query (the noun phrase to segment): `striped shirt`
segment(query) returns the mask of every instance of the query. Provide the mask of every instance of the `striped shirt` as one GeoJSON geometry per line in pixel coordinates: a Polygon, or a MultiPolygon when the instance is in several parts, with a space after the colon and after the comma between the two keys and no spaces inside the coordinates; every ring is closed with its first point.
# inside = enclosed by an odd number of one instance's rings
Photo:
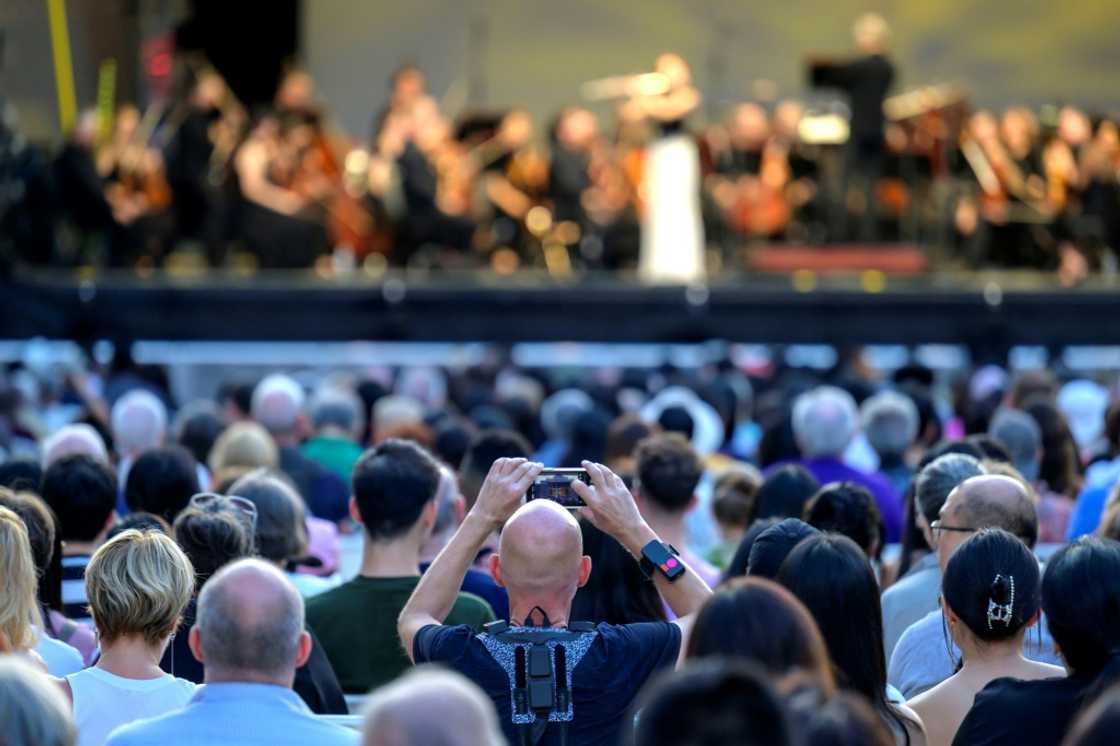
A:
{"type": "Polygon", "coordinates": [[[92,623],[87,606],[87,599],[84,581],[84,571],[91,558],[87,555],[74,555],[62,557],[62,592],[63,610],[66,617],[72,620],[83,623],[92,623]]]}

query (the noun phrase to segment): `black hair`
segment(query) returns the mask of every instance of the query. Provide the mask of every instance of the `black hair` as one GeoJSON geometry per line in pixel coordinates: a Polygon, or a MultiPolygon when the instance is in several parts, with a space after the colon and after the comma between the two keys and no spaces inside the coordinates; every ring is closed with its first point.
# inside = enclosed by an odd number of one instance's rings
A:
{"type": "Polygon", "coordinates": [[[263,558],[279,563],[302,559],[309,543],[305,506],[296,489],[287,476],[280,472],[258,469],[243,476],[230,486],[227,494],[250,500],[257,508],[257,519],[255,527],[255,538],[258,551],[263,558]]]}
{"type": "Polygon", "coordinates": [[[1012,463],[1011,455],[1001,443],[985,433],[968,436],[967,441],[978,449],[982,454],[982,460],[988,460],[1008,464],[1012,463]]]}
{"type": "Polygon", "coordinates": [[[895,742],[885,724],[864,699],[848,692],[841,692],[825,701],[813,701],[800,708],[797,704],[790,705],[798,718],[802,746],[894,746],[895,742]]]}
{"type": "Polygon", "coordinates": [[[1041,600],[1040,574],[1037,560],[1021,539],[1002,529],[990,528],[981,530],[968,538],[954,551],[947,564],[942,580],[942,596],[955,615],[961,619],[974,636],[984,641],[996,641],[1012,638],[1030,622],[1040,608],[1041,600]],[[1001,607],[1010,605],[1010,616],[1003,622],[1001,607]],[[993,611],[999,618],[993,619],[989,611],[993,611]]]}
{"type": "Polygon", "coordinates": [[[755,497],[753,520],[773,517],[782,518],[792,517],[799,518],[803,516],[805,505],[812,496],[819,488],[819,483],[808,470],[798,464],[786,464],[776,469],[765,478],[755,497]]]}
{"type": "Polygon", "coordinates": [[[714,746],[731,743],[741,746],[787,746],[793,742],[785,706],[764,674],[745,661],[716,659],[697,662],[673,674],[664,675],[645,690],[635,705],[635,713],[640,713],[633,734],[632,746],[714,746]]]}
{"type": "Polygon", "coordinates": [[[437,496],[440,479],[439,465],[430,454],[414,442],[391,438],[364,453],[354,466],[352,479],[353,495],[366,532],[372,539],[390,539],[402,535],[417,523],[426,505],[437,496]]]}
{"type": "Polygon", "coordinates": [[[656,422],[665,433],[676,433],[691,441],[694,434],[694,421],[688,410],[684,406],[675,405],[664,408],[656,422]]]}
{"type": "Polygon", "coordinates": [[[130,510],[152,513],[161,517],[169,523],[173,523],[177,514],[187,506],[191,497],[200,490],[197,463],[189,450],[182,446],[166,446],[144,452],[130,467],[125,482],[124,498],[130,510]]]}
{"type": "Polygon", "coordinates": [[[1038,479],[1043,482],[1055,493],[1071,497],[1076,495],[1081,471],[1077,445],[1064,415],[1055,405],[1052,398],[1041,398],[1035,395],[1022,404],[1022,409],[1038,423],[1041,435],[1042,457],[1039,466],[1038,479]]]}
{"type": "Polygon", "coordinates": [[[180,422],[177,431],[177,442],[189,451],[197,463],[203,464],[207,462],[208,457],[214,443],[225,427],[220,417],[214,411],[200,410],[192,413],[180,422]]]}
{"type": "Polygon", "coordinates": [[[106,539],[111,539],[123,532],[132,529],[144,531],[158,531],[166,535],[171,536],[171,528],[167,521],[161,516],[146,512],[131,512],[117,521],[107,534],[106,539]]]}
{"type": "Polygon", "coordinates": [[[698,455],[686,438],[677,433],[664,433],[642,440],[636,451],[637,465],[636,469],[642,498],[648,500],[666,511],[675,512],[683,511],[693,499],[696,487],[703,474],[703,466],[698,455]]]}
{"type": "Polygon", "coordinates": [[[459,470],[463,494],[469,509],[477,498],[477,493],[494,462],[500,458],[529,458],[533,449],[525,437],[513,430],[501,429],[490,429],[479,432],[472,440],[463,457],[459,470]]]}
{"type": "Polygon", "coordinates": [[[882,545],[881,517],[873,496],[867,488],[853,482],[834,482],[825,485],[811,498],[805,509],[805,522],[821,531],[843,534],[855,541],[868,556],[873,556],[882,545]]]}
{"type": "Polygon", "coordinates": [[[769,528],[778,524],[781,520],[777,518],[769,518],[754,521],[745,532],[728,566],[723,575],[722,580],[726,581],[736,577],[747,575],[750,555],[754,544],[759,536],[769,528]]]}
{"type": "Polygon", "coordinates": [[[942,436],[943,430],[934,400],[930,393],[928,388],[932,383],[925,386],[910,382],[899,385],[898,391],[913,401],[919,416],[919,422],[917,439],[918,443],[936,443],[942,436]]]}
{"type": "Polygon", "coordinates": [[[1114,540],[1085,536],[1057,551],[1048,562],[1042,580],[1042,606],[1049,630],[1073,675],[1096,677],[1108,667],[1120,649],[1120,585],[1115,580],[1120,577],[1120,544],[1114,540]]]}
{"type": "Polygon", "coordinates": [[[814,684],[831,694],[835,686],[827,650],[813,617],[801,602],[782,586],[764,578],[740,578],[720,589],[707,600],[698,612],[688,638],[686,654],[689,659],[718,657],[747,659],[762,667],[772,678],[780,678],[795,672],[802,672],[813,679],[814,684]]]}
{"type": "Polygon", "coordinates": [[[221,385],[217,397],[220,403],[231,402],[239,413],[245,417],[250,416],[254,384],[246,382],[230,382],[221,385]]]}
{"type": "Polygon", "coordinates": [[[75,454],[63,458],[50,465],[44,474],[40,494],[54,512],[58,521],[58,532],[62,540],[85,542],[93,541],[105,527],[116,506],[117,498],[117,479],[111,469],[92,457],[82,454],[75,454]]]}
{"type": "Polygon", "coordinates": [[[468,422],[456,417],[448,417],[437,427],[433,446],[436,456],[454,470],[458,470],[471,443],[474,436],[473,426],[468,422]]]}
{"type": "Polygon", "coordinates": [[[787,411],[781,419],[765,427],[758,445],[758,460],[760,467],[765,468],[777,463],[800,459],[801,453],[793,432],[791,415],[787,411]]]}
{"type": "Polygon", "coordinates": [[[23,491],[38,492],[42,480],[43,470],[36,460],[19,458],[0,463],[0,487],[6,487],[16,492],[23,491]]]}
{"type": "Polygon", "coordinates": [[[755,540],[750,552],[746,573],[751,576],[773,579],[777,577],[782,564],[795,547],[802,541],[820,533],[819,529],[799,519],[789,518],[781,521],[762,532],[755,540]]]}
{"type": "Polygon", "coordinates": [[[223,566],[236,560],[253,556],[255,547],[252,525],[241,513],[218,502],[206,508],[191,506],[179,513],[173,525],[173,537],[191,561],[196,573],[196,592],[223,566]]]}
{"type": "Polygon", "coordinates": [[[578,468],[584,460],[600,463],[606,460],[607,435],[611,420],[596,408],[580,413],[574,420],[569,440],[570,445],[560,460],[560,467],[578,468]]]}
{"type": "Polygon", "coordinates": [[[901,716],[886,700],[887,680],[879,586],[868,558],[857,544],[845,536],[834,534],[824,534],[808,538],[797,545],[781,566],[777,580],[802,601],[813,615],[824,638],[832,660],[838,686],[865,696],[883,717],[891,719],[904,731],[905,725],[901,716]]]}
{"type": "Polygon", "coordinates": [[[586,584],[577,590],[570,613],[572,619],[597,623],[626,624],[643,622],[664,621],[666,616],[661,599],[652,581],[643,574],[637,561],[613,538],[585,521],[581,521],[584,554],[592,558],[593,571],[586,584]]]}

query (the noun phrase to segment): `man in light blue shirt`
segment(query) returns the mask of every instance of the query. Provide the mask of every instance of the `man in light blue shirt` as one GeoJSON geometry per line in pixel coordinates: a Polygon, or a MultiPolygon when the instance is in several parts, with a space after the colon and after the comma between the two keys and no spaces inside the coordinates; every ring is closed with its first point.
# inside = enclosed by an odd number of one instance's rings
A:
{"type": "Polygon", "coordinates": [[[183,710],[118,728],[108,739],[108,746],[203,746],[220,743],[229,746],[302,746],[309,743],[321,746],[356,746],[359,737],[357,732],[317,719],[292,689],[296,669],[308,659],[312,642],[304,627],[304,606],[298,591],[277,568],[258,560],[243,560],[224,567],[208,581],[199,597],[196,625],[191,629],[189,641],[192,652],[205,665],[205,683],[183,710]]]}
{"type": "MultiPolygon", "coordinates": [[[[984,475],[968,478],[950,493],[940,511],[939,519],[930,524],[942,572],[956,548],[977,531],[984,528],[1000,528],[1018,537],[1033,550],[1038,534],[1038,521],[1033,500],[1018,480],[1002,475],[984,475]]],[[[947,643],[942,624],[941,610],[930,612],[903,633],[890,658],[888,679],[908,700],[952,676],[961,651],[947,643]]],[[[1024,640],[1024,653],[1035,660],[1062,665],[1053,648],[1053,642],[1043,624],[1042,645],[1032,644],[1030,635],[1024,640]]]]}
{"type": "Polygon", "coordinates": [[[966,479],[983,474],[984,470],[979,461],[969,455],[950,453],[936,458],[921,469],[914,481],[915,521],[927,545],[936,550],[921,559],[911,570],[883,593],[882,602],[885,653],[888,661],[902,635],[908,628],[931,612],[939,610],[941,571],[931,524],[936,521],[950,493],[966,479]]]}

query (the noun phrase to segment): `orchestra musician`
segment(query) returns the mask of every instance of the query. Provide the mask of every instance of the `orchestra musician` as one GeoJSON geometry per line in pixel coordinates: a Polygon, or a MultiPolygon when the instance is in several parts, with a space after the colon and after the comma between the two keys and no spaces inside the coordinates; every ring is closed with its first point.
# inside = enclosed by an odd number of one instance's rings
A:
{"type": "Polygon", "coordinates": [[[169,183],[174,196],[172,204],[178,236],[201,242],[211,267],[223,264],[229,230],[232,182],[232,156],[243,136],[247,118],[244,110],[215,69],[203,65],[198,71],[185,103],[181,121],[170,123],[173,132],[165,152],[169,183]]]}
{"type": "Polygon", "coordinates": [[[241,237],[262,268],[306,268],[329,249],[322,212],[316,209],[316,200],[326,196],[326,186],[316,182],[307,187],[310,191],[303,193],[291,187],[300,160],[303,133],[288,119],[284,128],[276,115],[271,113],[260,116],[234,157],[234,167],[240,194],[239,221],[241,237]]]}
{"type": "Polygon", "coordinates": [[[641,190],[647,203],[642,211],[641,249],[639,260],[639,275],[644,282],[659,284],[691,283],[705,278],[705,241],[700,209],[700,169],[697,145],[686,126],[686,120],[699,106],[700,94],[692,84],[690,68],[684,58],[674,53],[664,53],[657,58],[655,72],[662,84],[653,90],[644,90],[638,85],[626,105],[630,116],[646,118],[654,126],[655,136],[645,155],[641,190]]]}
{"type": "Polygon", "coordinates": [[[861,215],[857,238],[867,241],[877,239],[877,223],[875,205],[875,190],[882,172],[885,155],[883,102],[894,80],[894,66],[887,57],[888,25],[879,14],[868,13],[859,17],[853,25],[853,37],[861,56],[848,62],[810,61],[810,80],[815,86],[838,88],[847,94],[851,111],[848,145],[845,159],[843,200],[833,221],[837,238],[848,237],[847,216],[850,208],[861,215]]]}

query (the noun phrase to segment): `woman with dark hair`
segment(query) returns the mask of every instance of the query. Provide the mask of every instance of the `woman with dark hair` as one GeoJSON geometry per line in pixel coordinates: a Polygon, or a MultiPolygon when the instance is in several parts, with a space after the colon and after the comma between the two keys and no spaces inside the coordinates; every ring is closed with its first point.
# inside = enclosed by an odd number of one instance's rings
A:
{"type": "Polygon", "coordinates": [[[811,498],[805,509],[805,522],[821,531],[842,534],[856,542],[869,558],[875,559],[882,545],[883,531],[880,514],[872,494],[864,487],[853,482],[834,482],[825,485],[811,498]]]}
{"type": "Polygon", "coordinates": [[[731,579],[747,575],[751,552],[757,539],[767,530],[781,522],[777,517],[763,519],[756,520],[752,523],[743,536],[722,577],[722,582],[726,582],[731,579]]]}
{"type": "Polygon", "coordinates": [[[844,536],[823,534],[811,537],[799,543],[783,563],[778,578],[811,612],[825,640],[832,662],[838,686],[866,697],[891,731],[896,743],[921,746],[926,742],[920,718],[903,705],[887,700],[887,680],[879,590],[870,562],[855,542],[844,536]]]}
{"type": "Polygon", "coordinates": [[[802,518],[806,503],[816,493],[820,486],[818,482],[808,470],[798,464],[786,464],[776,469],[767,475],[755,496],[751,522],[766,518],[802,518]]]}
{"type": "Polygon", "coordinates": [[[1037,560],[1021,540],[1002,529],[983,529],[964,541],[948,561],[942,581],[942,604],[949,632],[962,654],[961,668],[952,677],[908,702],[926,726],[930,746],[949,746],[978,692],[994,679],[1004,677],[1031,680],[1065,676],[1065,671],[1055,666],[1029,660],[1023,656],[1023,638],[1039,618],[1041,587],[1037,560]]]}
{"type": "Polygon", "coordinates": [[[1071,499],[1076,497],[1081,486],[1081,467],[1076,443],[1065,417],[1050,398],[1032,397],[1023,404],[1023,410],[1033,418],[1038,425],[1042,436],[1042,456],[1038,477],[1052,492],[1071,499]]]}
{"type": "Polygon", "coordinates": [[[593,409],[579,414],[573,423],[569,446],[560,461],[560,466],[576,468],[585,460],[599,463],[605,460],[608,431],[611,423],[608,417],[596,409],[593,409]]]}
{"type": "Polygon", "coordinates": [[[584,554],[591,557],[594,569],[586,585],[578,589],[572,605],[570,618],[580,621],[615,624],[661,621],[666,619],[663,603],[652,581],[643,574],[637,561],[613,538],[585,521],[581,521],[584,554]]]}
{"type": "Polygon", "coordinates": [[[953,742],[956,746],[970,746],[974,744],[1059,745],[1083,704],[1120,679],[1120,626],[1117,622],[1120,595],[1120,542],[1094,537],[1083,537],[1076,542],[1060,549],[1049,561],[1042,579],[1041,602],[1049,630],[1069,672],[1069,677],[1028,681],[1006,678],[994,680],[977,695],[953,742]]]}
{"type": "Polygon", "coordinates": [[[687,642],[686,655],[688,659],[712,658],[740,658],[749,660],[762,667],[775,681],[795,672],[803,673],[815,687],[828,697],[835,691],[835,684],[826,647],[813,617],[801,602],[786,589],[769,580],[758,578],[738,578],[710,597],[698,613],[687,642]]]}

